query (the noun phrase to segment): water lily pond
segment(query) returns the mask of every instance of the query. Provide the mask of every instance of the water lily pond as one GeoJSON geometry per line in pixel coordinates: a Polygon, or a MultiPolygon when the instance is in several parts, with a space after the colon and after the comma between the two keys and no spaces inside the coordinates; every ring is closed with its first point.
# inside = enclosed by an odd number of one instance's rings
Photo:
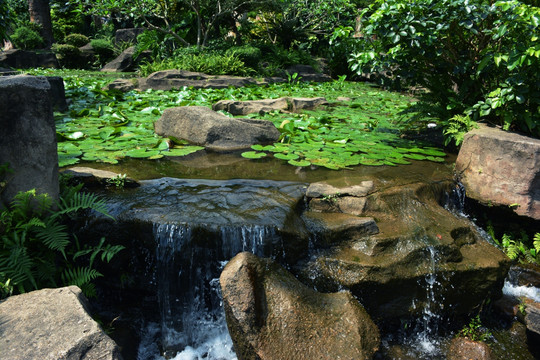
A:
{"type": "Polygon", "coordinates": [[[130,158],[155,160],[167,157],[182,157],[204,149],[177,138],[163,138],[154,134],[153,125],[166,108],[181,106],[209,106],[220,100],[254,100],[276,98],[284,96],[301,97],[325,97],[331,104],[315,111],[304,111],[300,113],[288,113],[272,112],[247,116],[272,121],[282,134],[279,142],[267,146],[256,145],[241,154],[246,159],[274,158],[296,167],[322,167],[334,170],[363,165],[371,166],[409,164],[414,160],[444,162],[445,154],[442,150],[423,143],[401,138],[400,113],[410,105],[413,99],[407,95],[385,91],[368,84],[337,81],[326,83],[290,83],[222,89],[193,89],[187,88],[170,91],[153,90],[124,92],[103,90],[104,86],[114,79],[100,73],[71,71],[65,72],[47,70],[36,74],[59,75],[64,78],[69,109],[66,113],[55,113],[58,138],[59,165],[62,167],[82,162],[97,162],[115,164],[130,158]]]}

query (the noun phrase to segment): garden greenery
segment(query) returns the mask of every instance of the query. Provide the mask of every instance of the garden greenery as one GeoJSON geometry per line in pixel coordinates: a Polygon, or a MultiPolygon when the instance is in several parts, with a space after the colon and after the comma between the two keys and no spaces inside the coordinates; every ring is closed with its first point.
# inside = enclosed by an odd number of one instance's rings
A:
{"type": "Polygon", "coordinates": [[[109,262],[123,247],[119,245],[106,244],[104,237],[96,244],[81,244],[76,237],[69,233],[68,223],[74,221],[81,211],[92,210],[108,215],[104,202],[92,194],[80,192],[80,186],[65,187],[59,203],[55,205],[47,194],[37,194],[35,190],[18,193],[8,207],[0,211],[0,295],[5,296],[15,293],[22,293],[40,288],[73,285],[78,285],[86,295],[91,297],[96,295],[93,280],[102,275],[95,268],[96,260],[109,262]]]}
{"type": "MultiPolygon", "coordinates": [[[[362,40],[358,42],[359,49],[351,55],[350,66],[358,73],[376,73],[381,75],[379,79],[384,84],[396,86],[415,86],[428,90],[420,95],[420,101],[408,111],[417,115],[406,118],[410,124],[435,119],[441,121],[445,129],[455,125],[448,121],[456,115],[465,115],[474,121],[484,121],[501,126],[505,130],[523,131],[534,136],[540,136],[540,46],[538,27],[540,20],[540,8],[527,5],[515,0],[508,1],[454,0],[389,1],[377,0],[363,12],[362,40]]],[[[447,135],[456,140],[462,135],[447,131],[447,135]]]]}

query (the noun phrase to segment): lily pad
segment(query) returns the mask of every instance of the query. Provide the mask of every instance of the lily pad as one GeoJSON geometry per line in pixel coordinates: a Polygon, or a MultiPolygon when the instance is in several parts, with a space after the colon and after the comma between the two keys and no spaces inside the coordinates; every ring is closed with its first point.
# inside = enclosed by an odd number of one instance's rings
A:
{"type": "Polygon", "coordinates": [[[240,155],[243,157],[249,159],[259,159],[267,156],[267,154],[262,152],[250,151],[246,152],[244,152],[240,155]]]}

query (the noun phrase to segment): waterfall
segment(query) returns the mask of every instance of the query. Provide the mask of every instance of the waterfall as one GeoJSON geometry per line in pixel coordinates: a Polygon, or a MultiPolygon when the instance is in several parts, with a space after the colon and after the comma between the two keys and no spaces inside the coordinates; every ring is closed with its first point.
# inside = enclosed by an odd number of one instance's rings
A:
{"type": "MultiPolygon", "coordinates": [[[[228,333],[221,300],[219,277],[226,263],[239,252],[248,251],[260,256],[270,256],[278,249],[283,252],[282,240],[275,228],[260,225],[222,226],[216,229],[206,229],[202,226],[192,227],[188,225],[162,224],[154,224],[154,234],[157,245],[156,256],[157,260],[156,279],[158,290],[158,299],[161,317],[158,324],[149,324],[146,330],[148,338],[157,339],[161,344],[161,348],[167,357],[177,360],[188,359],[229,360],[236,359],[228,333]]],[[[153,344],[144,343],[139,350],[139,360],[159,359],[155,353],[157,347],[153,344]],[[150,345],[155,350],[147,350],[150,345]]]]}

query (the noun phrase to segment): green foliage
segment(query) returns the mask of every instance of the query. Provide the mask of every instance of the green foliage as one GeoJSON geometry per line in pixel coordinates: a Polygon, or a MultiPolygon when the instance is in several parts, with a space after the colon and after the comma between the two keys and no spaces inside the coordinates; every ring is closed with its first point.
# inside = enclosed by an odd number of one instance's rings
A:
{"type": "Polygon", "coordinates": [[[83,46],[89,43],[91,41],[90,40],[86,35],[74,33],[72,34],[66,35],[64,40],[66,44],[74,46],[78,48],[83,46]]]}
{"type": "MultiPolygon", "coordinates": [[[[459,0],[426,0],[411,2],[377,0],[371,7],[363,12],[364,19],[362,30],[364,37],[358,44],[359,50],[353,53],[350,60],[351,68],[358,73],[378,73],[382,83],[394,86],[419,86],[428,90],[420,96],[420,102],[408,112],[419,111],[421,116],[434,117],[445,123],[455,115],[466,114],[474,121],[485,120],[501,126],[507,130],[520,130],[540,137],[540,94],[537,90],[540,79],[540,44],[537,30],[540,19],[540,8],[531,7],[517,1],[498,1],[494,2],[459,0]]],[[[412,116],[411,121],[418,119],[412,116]]]]}
{"type": "Polygon", "coordinates": [[[262,53],[260,49],[256,47],[248,45],[238,47],[232,47],[226,51],[225,55],[231,55],[235,56],[243,62],[247,66],[251,68],[256,69],[260,61],[261,61],[262,53]]]}
{"type": "Polygon", "coordinates": [[[492,335],[487,329],[483,327],[479,314],[470,320],[469,324],[465,325],[459,332],[456,336],[466,338],[472,341],[476,341],[483,342],[487,341],[492,335]]]}
{"type": "Polygon", "coordinates": [[[107,179],[106,181],[109,185],[114,186],[117,188],[124,188],[127,175],[125,174],[118,174],[116,177],[107,179]]]}
{"type": "Polygon", "coordinates": [[[162,70],[175,69],[206,73],[212,75],[221,75],[225,74],[243,76],[249,73],[248,69],[237,55],[232,54],[228,55],[223,55],[212,53],[201,53],[197,55],[193,54],[180,54],[173,57],[161,61],[157,61],[140,65],[139,71],[142,76],[147,76],[151,73],[162,70]]]}
{"type": "Polygon", "coordinates": [[[14,32],[11,36],[11,40],[15,48],[27,50],[32,50],[42,48],[44,45],[44,41],[39,32],[35,30],[30,27],[24,26],[16,28],[14,32]]]}
{"type": "Polygon", "coordinates": [[[2,295],[8,295],[14,290],[19,293],[42,288],[70,285],[80,286],[87,296],[95,296],[95,290],[90,282],[101,275],[94,267],[94,260],[99,255],[102,261],[110,261],[123,247],[106,244],[103,238],[96,247],[89,244],[80,245],[77,239],[70,236],[67,224],[81,214],[81,211],[93,210],[108,215],[104,202],[92,194],[81,193],[80,187],[64,189],[59,205],[54,206],[50,198],[45,194],[36,195],[35,190],[17,193],[9,207],[0,211],[0,283],[2,287],[2,295]]]}
{"type": "Polygon", "coordinates": [[[526,233],[522,232],[520,235],[521,239],[517,240],[515,238],[515,234],[510,234],[504,233],[500,240],[496,238],[493,226],[488,225],[487,230],[488,233],[496,244],[501,247],[507,256],[511,259],[524,263],[528,263],[540,265],[540,233],[537,233],[533,236],[532,243],[526,233]]]}
{"type": "Polygon", "coordinates": [[[68,68],[77,68],[82,67],[81,62],[82,64],[81,53],[79,48],[73,45],[65,44],[53,44],[52,48],[53,52],[57,55],[59,61],[62,66],[68,68]]]}
{"type": "Polygon", "coordinates": [[[451,142],[458,146],[462,143],[465,133],[466,133],[474,128],[478,128],[476,122],[470,119],[469,115],[455,115],[444,123],[443,133],[445,136],[445,145],[449,145],[451,142]]]}
{"type": "Polygon", "coordinates": [[[84,7],[84,3],[76,0],[61,1],[63,2],[53,1],[50,2],[52,27],[54,37],[58,43],[65,43],[65,37],[72,34],[85,32],[85,22],[82,13],[84,7]]]}
{"type": "Polygon", "coordinates": [[[2,43],[4,39],[8,39],[8,31],[12,25],[13,22],[11,18],[11,10],[10,8],[7,0],[0,0],[0,43],[2,43]]]}
{"type": "Polygon", "coordinates": [[[114,45],[110,39],[94,39],[90,41],[90,43],[97,57],[98,61],[101,66],[105,64],[112,59],[115,53],[114,45]]]}

